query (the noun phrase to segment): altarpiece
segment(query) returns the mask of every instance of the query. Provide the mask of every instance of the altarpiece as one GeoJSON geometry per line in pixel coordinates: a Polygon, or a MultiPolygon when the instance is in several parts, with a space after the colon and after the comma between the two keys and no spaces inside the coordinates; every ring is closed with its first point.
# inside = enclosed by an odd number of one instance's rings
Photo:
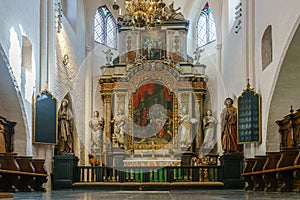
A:
{"type": "MultiPolygon", "coordinates": [[[[193,65],[191,59],[187,54],[187,39],[188,21],[178,21],[174,22],[166,22],[161,26],[148,30],[144,28],[131,30],[133,27],[119,26],[119,57],[114,60],[113,64],[102,67],[102,75],[99,80],[104,111],[104,135],[111,143],[105,145],[106,158],[111,157],[114,163],[119,162],[126,157],[121,165],[130,165],[136,159],[135,165],[150,165],[146,161],[141,163],[136,160],[146,160],[147,155],[158,160],[186,152],[197,154],[203,140],[202,121],[204,113],[204,102],[207,89],[207,76],[201,73],[200,65],[193,65]],[[133,153],[137,159],[129,158],[133,153]]],[[[178,161],[169,164],[178,166],[178,161]]]]}

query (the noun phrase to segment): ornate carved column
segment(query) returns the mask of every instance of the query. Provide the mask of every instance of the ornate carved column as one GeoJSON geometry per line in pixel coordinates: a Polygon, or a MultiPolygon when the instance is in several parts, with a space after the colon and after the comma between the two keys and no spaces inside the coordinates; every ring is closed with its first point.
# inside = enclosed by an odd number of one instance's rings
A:
{"type": "MultiPolygon", "coordinates": [[[[112,110],[111,111],[112,94],[110,93],[103,93],[102,96],[103,101],[104,121],[104,134],[106,138],[105,137],[104,143],[106,144],[107,139],[111,140],[111,126],[112,110]]],[[[105,149],[106,147],[108,145],[105,145],[105,149]]]]}
{"type": "Polygon", "coordinates": [[[204,116],[204,105],[205,93],[200,92],[196,92],[198,93],[195,93],[196,100],[198,105],[199,105],[199,112],[198,127],[196,139],[196,147],[195,151],[198,152],[199,152],[199,148],[200,149],[204,139],[203,128],[202,120],[204,116]]]}

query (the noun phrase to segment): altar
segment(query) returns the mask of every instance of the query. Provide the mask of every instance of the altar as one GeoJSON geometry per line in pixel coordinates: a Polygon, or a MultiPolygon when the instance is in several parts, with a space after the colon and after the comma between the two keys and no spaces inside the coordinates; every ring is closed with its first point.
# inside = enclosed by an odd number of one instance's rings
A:
{"type": "Polygon", "coordinates": [[[170,155],[168,150],[163,149],[159,150],[135,150],[135,153],[123,160],[124,167],[155,167],[174,166],[180,166],[181,164],[181,159],[175,155],[173,154],[170,155]]]}
{"type": "Polygon", "coordinates": [[[139,159],[134,159],[126,160],[122,161],[124,162],[124,167],[157,167],[174,166],[180,166],[181,164],[181,160],[173,160],[169,158],[161,158],[145,159],[137,158],[139,159]]]}
{"type": "Polygon", "coordinates": [[[189,22],[183,19],[179,21],[166,21],[162,25],[150,29],[142,28],[133,30],[130,26],[123,25],[119,27],[119,55],[112,63],[102,67],[102,75],[99,80],[100,90],[103,103],[104,135],[106,143],[103,148],[108,157],[112,149],[121,148],[127,155],[123,162],[124,166],[181,166],[180,155],[177,160],[174,155],[189,152],[197,154],[201,146],[203,139],[202,119],[204,115],[204,103],[207,90],[207,77],[204,73],[202,65],[193,63],[193,59],[187,55],[187,34],[189,22]]]}

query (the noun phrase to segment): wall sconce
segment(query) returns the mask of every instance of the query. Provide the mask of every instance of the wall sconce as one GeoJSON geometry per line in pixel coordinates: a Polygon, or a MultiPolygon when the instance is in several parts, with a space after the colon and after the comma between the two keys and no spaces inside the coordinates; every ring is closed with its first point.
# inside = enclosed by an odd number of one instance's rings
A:
{"type": "Polygon", "coordinates": [[[69,57],[66,53],[63,57],[63,61],[62,61],[65,67],[68,65],[69,61],[69,57]]]}
{"type": "Polygon", "coordinates": [[[62,3],[60,2],[54,4],[58,7],[55,9],[56,14],[55,18],[56,18],[57,27],[55,28],[57,28],[57,32],[60,33],[62,28],[62,10],[63,12],[62,7],[62,3]]]}

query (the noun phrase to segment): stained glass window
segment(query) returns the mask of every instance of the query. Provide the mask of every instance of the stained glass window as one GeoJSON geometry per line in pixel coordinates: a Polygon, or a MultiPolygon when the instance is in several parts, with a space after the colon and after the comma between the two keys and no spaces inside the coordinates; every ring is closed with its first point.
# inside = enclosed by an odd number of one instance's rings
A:
{"type": "Polygon", "coordinates": [[[199,16],[196,29],[197,31],[197,46],[200,47],[204,46],[216,40],[216,29],[215,24],[211,10],[208,3],[206,3],[199,16]]]}
{"type": "Polygon", "coordinates": [[[102,6],[101,8],[100,6],[96,12],[94,20],[94,41],[101,44],[105,45],[108,47],[116,49],[117,47],[117,26],[115,21],[111,13],[107,7],[106,6],[102,6]]]}

